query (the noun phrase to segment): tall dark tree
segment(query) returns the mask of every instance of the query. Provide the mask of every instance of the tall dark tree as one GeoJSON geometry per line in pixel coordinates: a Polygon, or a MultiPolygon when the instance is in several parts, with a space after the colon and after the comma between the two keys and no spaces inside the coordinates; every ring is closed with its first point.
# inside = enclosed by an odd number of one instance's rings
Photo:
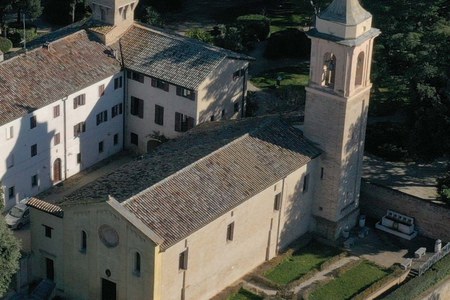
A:
{"type": "MultiPolygon", "coordinates": [[[[12,4],[13,8],[17,13],[17,23],[21,23],[22,21],[22,15],[26,13],[26,17],[32,20],[36,19],[37,18],[41,15],[43,10],[41,4],[41,0],[12,0],[12,4]]],[[[11,0],[6,0],[9,1],[11,0]]]]}
{"type": "MultiPolygon", "coordinates": [[[[0,298],[4,295],[8,288],[11,281],[12,276],[17,272],[19,264],[20,252],[20,245],[18,240],[14,236],[11,231],[7,227],[4,218],[0,218],[0,298]]],[[[3,209],[3,193],[0,187],[0,213],[3,209]]]]}

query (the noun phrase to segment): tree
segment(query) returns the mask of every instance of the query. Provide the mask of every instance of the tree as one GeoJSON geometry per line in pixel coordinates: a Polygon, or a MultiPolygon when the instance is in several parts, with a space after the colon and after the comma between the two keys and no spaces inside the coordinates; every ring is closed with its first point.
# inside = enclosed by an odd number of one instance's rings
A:
{"type": "Polygon", "coordinates": [[[150,25],[159,27],[163,27],[164,23],[162,18],[161,17],[161,16],[153,7],[149,6],[145,8],[145,12],[142,18],[141,19],[142,22],[150,25]]]}
{"type": "Polygon", "coordinates": [[[6,0],[8,1],[12,1],[12,5],[13,9],[17,12],[17,23],[21,23],[22,21],[22,14],[26,13],[26,16],[32,20],[36,19],[37,18],[41,15],[43,10],[41,4],[41,0],[6,0]]]}
{"type": "Polygon", "coordinates": [[[84,18],[88,15],[89,11],[87,3],[87,0],[47,0],[45,7],[44,14],[47,19],[51,22],[56,24],[65,25],[75,22],[84,18]]]}
{"type": "MultiPolygon", "coordinates": [[[[19,266],[20,250],[20,245],[18,240],[14,236],[11,231],[7,227],[4,218],[0,218],[0,296],[1,298],[8,289],[12,277],[17,271],[19,266]]],[[[0,183],[0,213],[3,209],[3,191],[0,183]]]]}
{"type": "Polygon", "coordinates": [[[211,44],[213,43],[214,39],[210,32],[200,28],[192,28],[194,29],[190,29],[186,32],[186,36],[203,42],[211,44]]]}

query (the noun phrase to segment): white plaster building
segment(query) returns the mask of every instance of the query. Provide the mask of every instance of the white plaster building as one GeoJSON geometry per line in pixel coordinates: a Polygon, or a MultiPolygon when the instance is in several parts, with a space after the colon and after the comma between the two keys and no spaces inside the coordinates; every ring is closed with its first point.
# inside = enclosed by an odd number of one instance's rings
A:
{"type": "Polygon", "coordinates": [[[179,138],[162,145],[152,152],[91,183],[67,197],[57,206],[35,199],[30,201],[34,277],[55,280],[57,294],[76,299],[209,299],[263,262],[273,257],[296,238],[308,232],[334,241],[346,227],[354,227],[358,215],[359,183],[370,86],[370,69],[373,40],[380,32],[371,26],[371,15],[362,8],[357,0],[335,0],[316,20],[317,27],[308,33],[312,41],[310,80],[307,92],[304,131],[296,129],[277,117],[267,117],[203,123],[179,138]],[[53,234],[48,235],[48,222],[54,222],[53,234]],[[51,243],[42,243],[43,239],[52,239],[51,243]]]}
{"type": "Polygon", "coordinates": [[[125,148],[144,153],[155,146],[155,134],[172,138],[202,122],[240,117],[243,112],[249,57],[135,23],[133,19],[137,1],[109,0],[92,1],[93,18],[62,29],[32,42],[28,51],[0,63],[0,181],[5,194],[5,205],[7,209],[23,198],[35,195],[92,165],[125,148]]]}

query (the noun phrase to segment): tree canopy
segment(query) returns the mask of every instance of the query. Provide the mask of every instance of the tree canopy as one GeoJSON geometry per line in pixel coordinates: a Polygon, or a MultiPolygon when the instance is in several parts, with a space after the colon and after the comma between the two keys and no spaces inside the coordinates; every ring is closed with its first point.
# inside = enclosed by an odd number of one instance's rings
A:
{"type": "MultiPolygon", "coordinates": [[[[7,228],[4,218],[1,217],[0,220],[0,297],[2,297],[6,291],[7,291],[12,277],[16,272],[18,270],[20,254],[20,248],[19,241],[15,238],[10,229],[7,228]]],[[[3,194],[0,183],[0,212],[3,211],[3,194]]]]}

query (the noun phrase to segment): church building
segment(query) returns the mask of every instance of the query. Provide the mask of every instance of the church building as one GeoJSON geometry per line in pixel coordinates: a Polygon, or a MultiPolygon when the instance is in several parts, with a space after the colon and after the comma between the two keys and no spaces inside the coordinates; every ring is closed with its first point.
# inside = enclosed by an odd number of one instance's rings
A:
{"type": "Polygon", "coordinates": [[[95,181],[68,196],[56,205],[34,198],[27,203],[31,208],[33,278],[47,278],[56,282],[55,294],[72,299],[196,299],[209,299],[247,274],[263,262],[271,259],[298,237],[309,232],[329,240],[336,240],[344,229],[355,226],[359,211],[359,193],[365,130],[371,85],[370,70],[373,42],[380,30],[371,27],[372,16],[360,6],[358,0],[335,0],[316,19],[315,28],[307,33],[312,42],[309,84],[307,88],[305,120],[302,130],[293,127],[280,117],[271,116],[203,123],[177,138],[162,145],[142,157],[95,181]]]}

